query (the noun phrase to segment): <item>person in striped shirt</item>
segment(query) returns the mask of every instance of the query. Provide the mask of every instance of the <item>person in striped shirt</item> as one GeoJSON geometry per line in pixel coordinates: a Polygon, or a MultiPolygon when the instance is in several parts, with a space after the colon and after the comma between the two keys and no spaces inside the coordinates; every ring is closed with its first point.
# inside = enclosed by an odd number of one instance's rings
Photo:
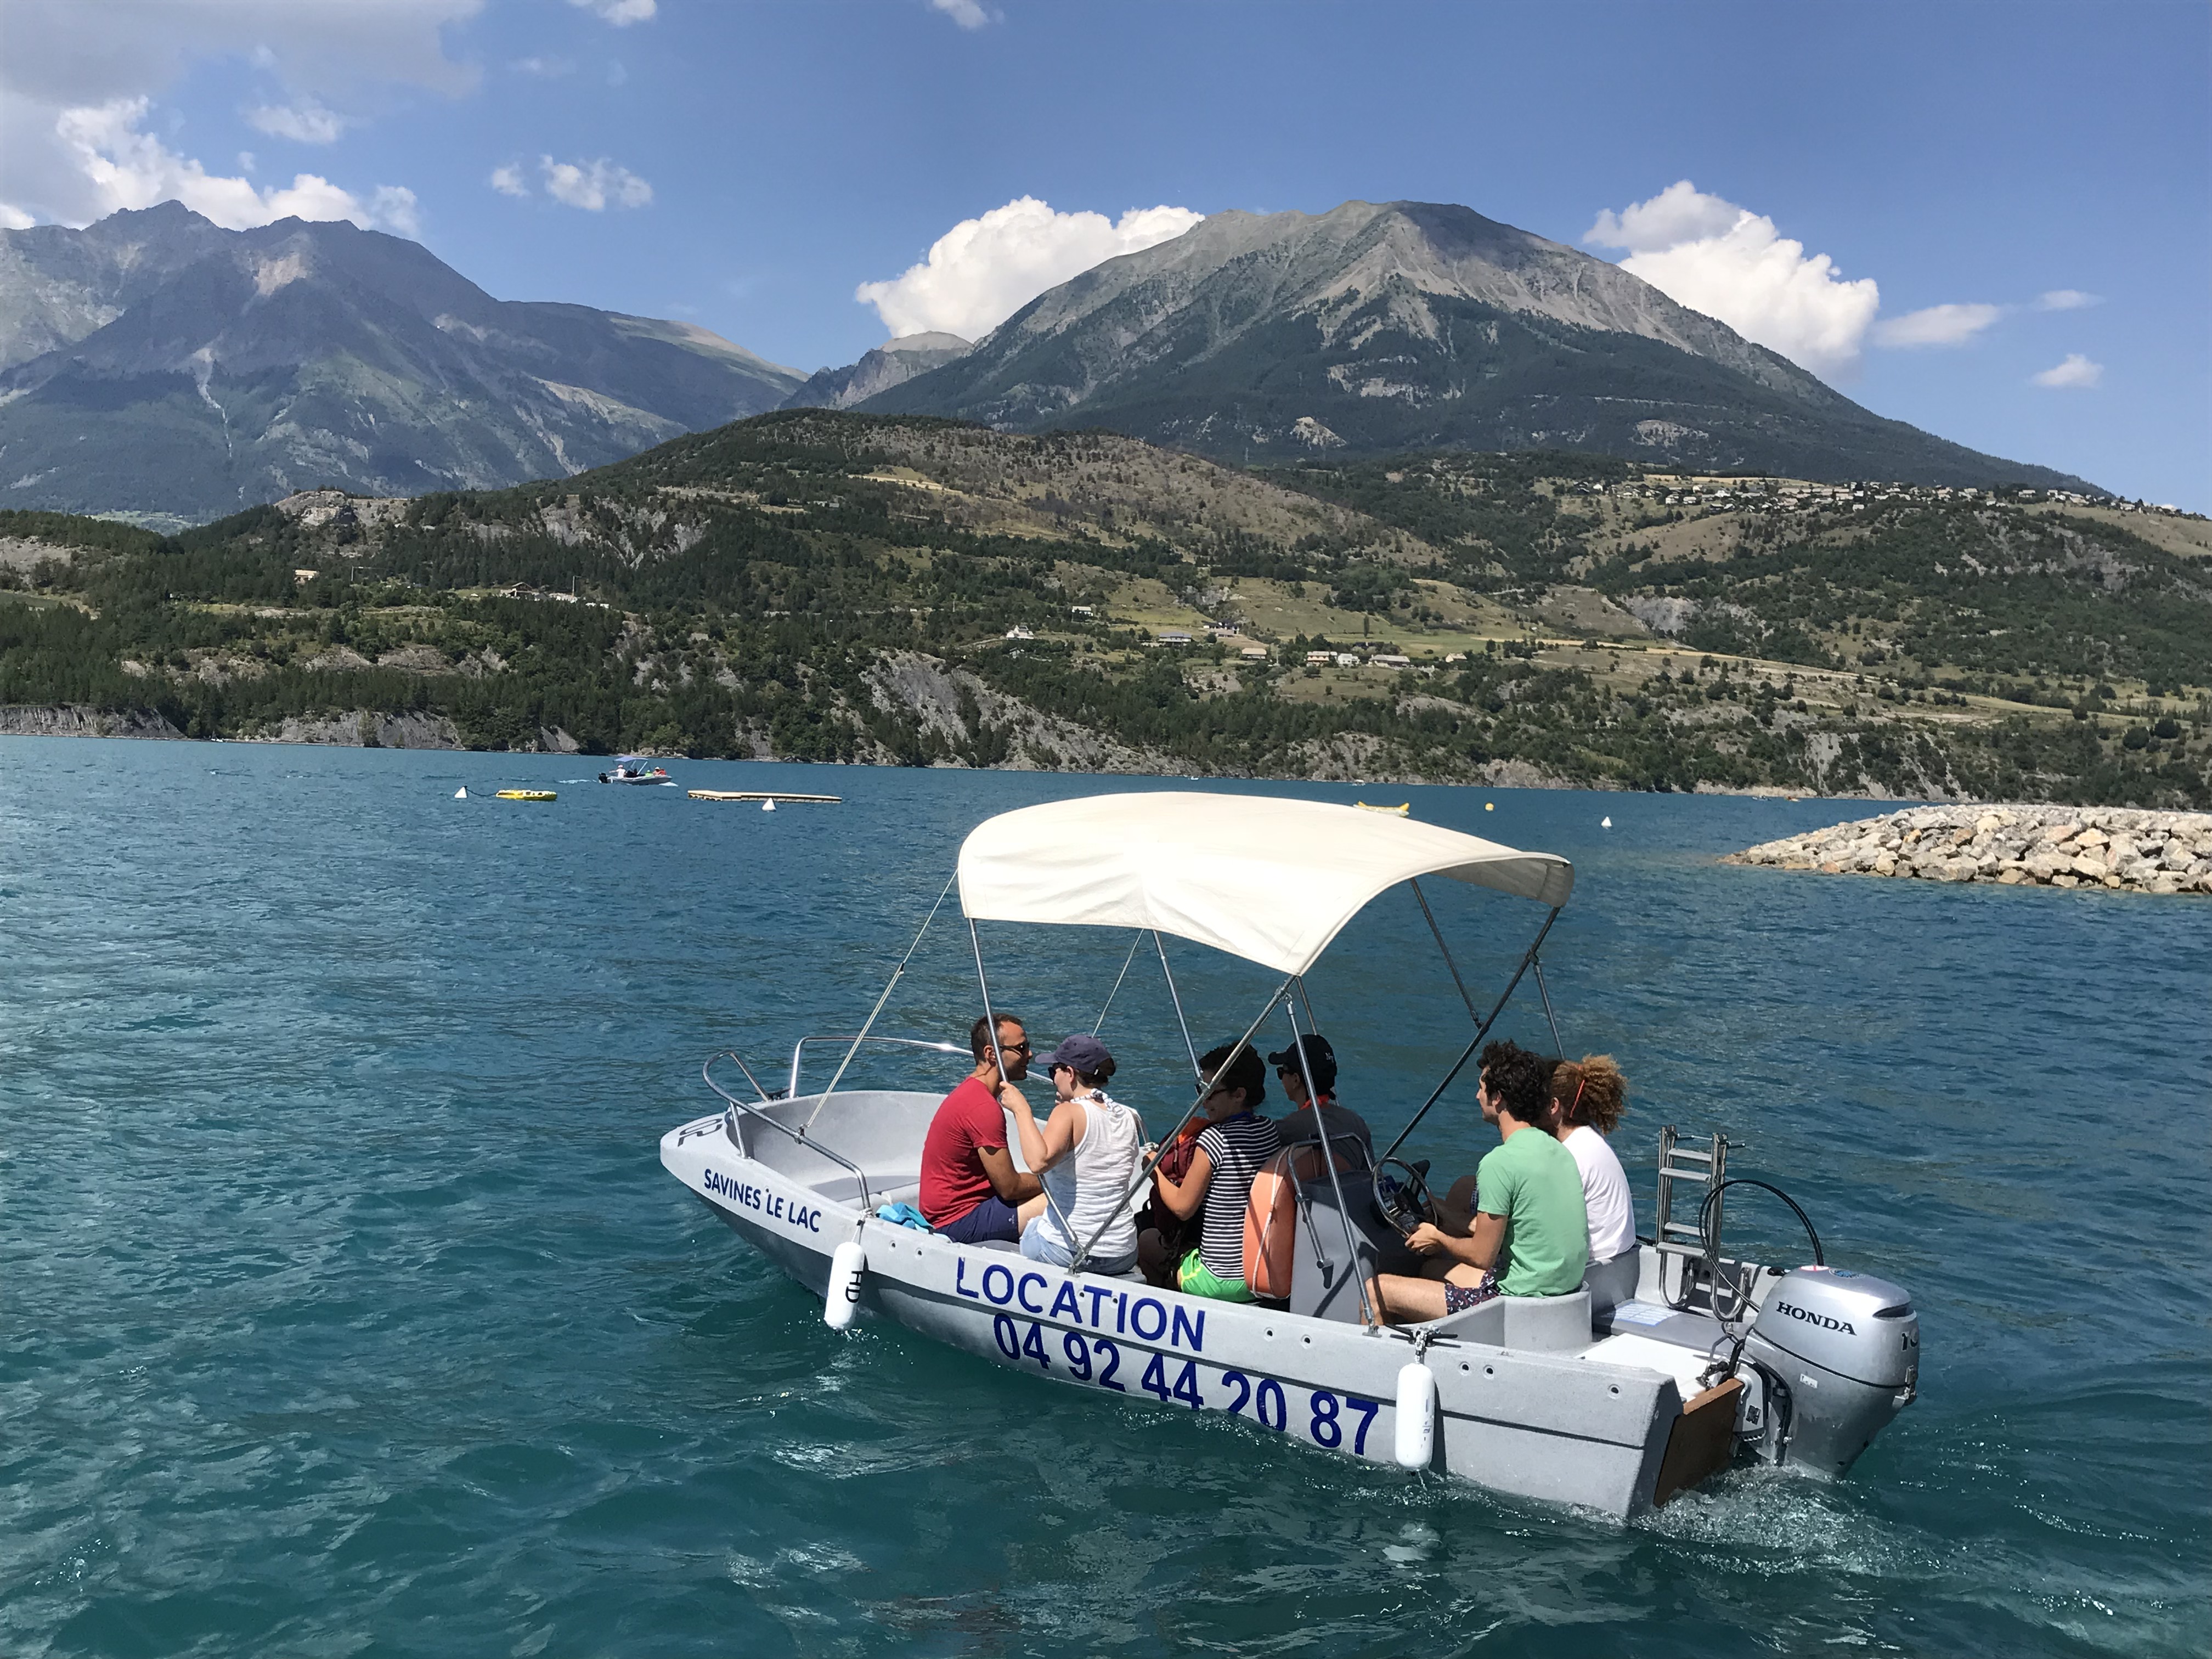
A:
{"type": "Polygon", "coordinates": [[[1217,1048],[1201,1058],[1199,1069],[1216,1084],[1200,1108],[1207,1124],[1200,1134],[1188,1173],[1179,1182],[1155,1168],[1153,1180],[1156,1201],[1179,1219],[1203,1213],[1200,1245],[1177,1260],[1170,1260],[1157,1231],[1147,1231],[1139,1239],[1139,1265],[1151,1282],[1190,1294],[1238,1302],[1255,1300],[1243,1273],[1245,1216],[1254,1178],[1280,1150],[1276,1124],[1255,1112],[1265,1097],[1265,1068],[1258,1053],[1243,1044],[1217,1048]]]}

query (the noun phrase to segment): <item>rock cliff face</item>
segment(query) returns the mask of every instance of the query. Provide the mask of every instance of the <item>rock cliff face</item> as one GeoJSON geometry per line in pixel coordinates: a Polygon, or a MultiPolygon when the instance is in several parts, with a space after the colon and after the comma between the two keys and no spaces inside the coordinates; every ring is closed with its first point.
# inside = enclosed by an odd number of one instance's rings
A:
{"type": "Polygon", "coordinates": [[[497,301],[414,243],[337,223],[289,221],[233,234],[173,203],[75,231],[47,226],[0,235],[0,507],[137,514],[182,522],[210,519],[301,489],[331,486],[380,496],[502,486],[603,465],[669,438],[775,408],[803,378],[695,325],[561,305],[497,301]]]}
{"type": "Polygon", "coordinates": [[[112,710],[78,705],[0,705],[0,736],[47,736],[179,738],[185,734],[157,713],[145,709],[112,710]]]}
{"type": "Polygon", "coordinates": [[[2159,894],[2212,893],[2212,813],[2039,805],[1950,805],[1913,809],[1770,842],[1725,858],[1723,862],[1834,873],[1919,878],[1943,882],[2102,888],[2159,894]]]}
{"type": "Polygon", "coordinates": [[[972,343],[948,332],[927,332],[898,337],[866,353],[854,365],[819,370],[786,400],[783,408],[849,408],[924,373],[959,359],[973,349],[972,343]]]}
{"type": "Polygon", "coordinates": [[[1977,453],[1862,409],[1796,366],[1605,261],[1453,205],[1349,202],[1324,215],[1219,213],[1176,240],[1103,263],[1038,297],[958,360],[867,399],[870,412],[960,416],[1015,430],[1096,425],[1205,453],[1258,459],[1341,444],[1354,454],[1438,448],[1590,450],[1711,470],[1742,468],[1815,478],[1880,477],[1963,483],[2011,479],[2057,485],[2064,476],[1977,453]]]}

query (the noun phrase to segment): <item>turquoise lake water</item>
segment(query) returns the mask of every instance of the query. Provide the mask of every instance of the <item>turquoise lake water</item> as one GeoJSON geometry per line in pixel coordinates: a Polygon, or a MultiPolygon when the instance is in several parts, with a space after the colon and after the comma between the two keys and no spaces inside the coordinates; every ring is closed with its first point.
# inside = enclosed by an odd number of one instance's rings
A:
{"type": "MultiPolygon", "coordinates": [[[[2212,902],[1837,878],[1717,866],[1717,854],[1867,810],[1850,804],[1535,792],[1231,785],[729,763],[674,766],[686,784],[839,793],[842,806],[759,811],[584,782],[601,763],[566,758],[0,738],[0,1652],[13,1656],[1125,1654],[2202,1654],[2212,1621],[2212,1380],[2204,1282],[2212,1208],[2212,902]],[[1841,1484],[1743,1469],[1627,1528],[1278,1444],[1245,1422],[1141,1409],[1027,1378],[879,1326],[845,1335],[659,1168],[659,1134],[708,1109],[699,1061],[732,1042],[777,1065],[800,1033],[854,1030],[950,872],[959,837],[989,813],[1068,793],[1194,786],[1413,802],[1417,816],[1572,857],[1578,885],[1546,952],[1567,1048],[1614,1053],[1634,1085],[1620,1147],[1648,1229],[1656,1128],[1724,1129],[1749,1145],[1731,1168],[1779,1181],[1819,1223],[1830,1257],[1911,1286],[1923,1320],[1922,1395],[1841,1484]],[[518,782],[560,787],[548,807],[451,799],[518,782]]],[[[1310,982],[1354,1103],[1378,1124],[1401,1120],[1463,1040],[1466,1020],[1409,904],[1388,896],[1350,930],[1310,982]]],[[[987,927],[995,994],[1048,1036],[1095,1019],[1127,940],[987,927]]],[[[1158,976],[1133,970],[1104,1030],[1123,1062],[1116,1091],[1164,1127],[1184,1077],[1158,976]]],[[[882,1029],[957,1039],[975,1006],[963,934],[939,923],[882,1029]]],[[[1458,889],[1433,896],[1474,979],[1495,988],[1539,917],[1530,905],[1458,889]]],[[[1176,967],[1202,1035],[1235,1036],[1268,988],[1259,974],[1182,946],[1176,967]]],[[[1470,1101],[1449,1096],[1419,1145],[1449,1172],[1485,1146],[1470,1101]]],[[[1794,1223],[1731,1198],[1730,1242],[1796,1257],[1794,1223]]],[[[1542,1017],[1524,996],[1500,1028],[1534,1042],[1542,1017]]]]}

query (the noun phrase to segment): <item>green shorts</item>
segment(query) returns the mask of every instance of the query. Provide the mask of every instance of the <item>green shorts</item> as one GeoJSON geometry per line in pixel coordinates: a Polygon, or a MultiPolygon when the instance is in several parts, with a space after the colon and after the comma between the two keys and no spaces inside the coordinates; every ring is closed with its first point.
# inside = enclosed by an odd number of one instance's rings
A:
{"type": "Polygon", "coordinates": [[[1218,1277],[1205,1266],[1198,1251],[1194,1250],[1179,1263],[1176,1273],[1177,1288],[1183,1293],[1237,1303],[1251,1303],[1255,1299],[1247,1283],[1242,1279],[1224,1279],[1218,1277]]]}

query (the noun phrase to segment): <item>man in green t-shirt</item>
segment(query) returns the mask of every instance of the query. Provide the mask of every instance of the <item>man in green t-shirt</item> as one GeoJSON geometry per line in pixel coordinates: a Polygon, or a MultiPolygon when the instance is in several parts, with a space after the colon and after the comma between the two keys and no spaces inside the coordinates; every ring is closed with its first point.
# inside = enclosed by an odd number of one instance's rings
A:
{"type": "Polygon", "coordinates": [[[1478,1101],[1486,1121],[1498,1125],[1502,1141],[1479,1164],[1474,1214],[1468,1235],[1457,1237],[1427,1222],[1417,1226],[1407,1240],[1412,1249],[1448,1265],[1440,1277],[1379,1274],[1374,1282],[1378,1302],[1392,1323],[1433,1320],[1476,1306],[1499,1294],[1522,1297],[1562,1296],[1579,1289],[1588,1267],[1588,1230],[1581,1178],[1574,1157],[1547,1129],[1550,1063],[1509,1042],[1489,1045],[1481,1056],[1478,1101]]]}

